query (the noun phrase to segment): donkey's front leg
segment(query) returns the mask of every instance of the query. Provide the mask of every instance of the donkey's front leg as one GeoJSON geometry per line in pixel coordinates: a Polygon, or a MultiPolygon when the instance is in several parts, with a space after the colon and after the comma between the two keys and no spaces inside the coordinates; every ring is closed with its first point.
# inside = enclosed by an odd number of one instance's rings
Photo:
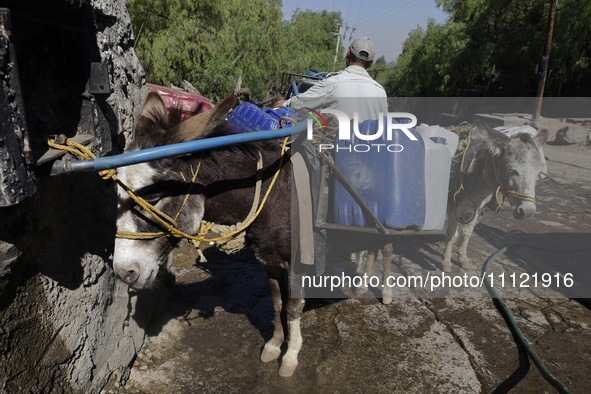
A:
{"type": "Polygon", "coordinates": [[[475,227],[478,222],[481,215],[482,209],[479,209],[474,217],[470,223],[458,225],[459,239],[458,255],[461,266],[465,269],[470,268],[470,260],[467,254],[468,243],[475,227]]]}
{"type": "MultiPolygon", "coordinates": [[[[453,248],[458,237],[458,223],[455,217],[448,217],[448,222],[446,230],[446,242],[445,249],[443,254],[442,269],[445,272],[451,272],[451,261],[453,252],[453,248]]],[[[448,208],[448,212],[450,211],[448,208]]]]}
{"type": "MultiPolygon", "coordinates": [[[[371,278],[374,274],[375,270],[375,266],[377,255],[377,249],[369,249],[366,253],[360,252],[359,255],[361,261],[361,256],[365,255],[366,260],[364,272],[364,278],[371,278]]],[[[366,293],[368,289],[366,281],[361,281],[362,284],[354,290],[354,294],[358,297],[366,293]]]]}
{"type": "Polygon", "coordinates": [[[274,311],[274,320],[273,318],[274,330],[273,337],[266,343],[260,357],[261,361],[266,363],[276,359],[281,355],[281,346],[284,341],[284,332],[281,319],[282,303],[282,296],[280,286],[278,280],[273,278],[269,279],[271,298],[274,311]]]}
{"type": "Polygon", "coordinates": [[[292,376],[298,364],[297,358],[303,342],[300,324],[305,301],[301,298],[290,298],[286,303],[287,326],[288,332],[288,349],[283,357],[279,371],[279,376],[288,377],[292,376]]]}
{"type": "Polygon", "coordinates": [[[384,262],[383,261],[384,267],[382,289],[382,302],[386,305],[391,304],[392,300],[392,290],[389,286],[389,278],[391,275],[391,267],[393,251],[393,243],[387,243],[382,249],[382,251],[384,262]]]}

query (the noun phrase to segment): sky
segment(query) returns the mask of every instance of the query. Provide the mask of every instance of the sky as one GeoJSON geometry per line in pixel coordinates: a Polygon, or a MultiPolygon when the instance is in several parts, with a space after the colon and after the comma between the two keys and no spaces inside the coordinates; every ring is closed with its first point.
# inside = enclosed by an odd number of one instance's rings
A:
{"type": "MultiPolygon", "coordinates": [[[[372,39],[376,46],[376,59],[384,55],[388,63],[395,60],[401,52],[402,44],[407,37],[409,32],[419,26],[426,27],[429,18],[433,18],[438,22],[444,22],[448,16],[441,9],[437,8],[435,0],[283,0],[283,10],[284,19],[289,19],[297,7],[303,10],[321,11],[325,9],[329,11],[340,11],[345,25],[356,29],[352,37],[366,36],[372,39]]],[[[352,40],[350,39],[351,29],[343,31],[342,42],[345,49],[349,47],[352,40]]]]}

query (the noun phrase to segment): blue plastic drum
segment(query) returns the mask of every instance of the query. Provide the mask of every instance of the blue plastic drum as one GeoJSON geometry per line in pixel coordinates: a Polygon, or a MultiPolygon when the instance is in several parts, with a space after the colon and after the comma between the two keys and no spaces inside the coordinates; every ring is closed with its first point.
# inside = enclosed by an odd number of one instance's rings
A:
{"type": "MultiPolygon", "coordinates": [[[[392,130],[392,138],[388,141],[386,130],[387,118],[383,118],[383,132],[380,138],[369,141],[356,137],[351,129],[352,140],[338,140],[335,145],[335,163],[337,167],[349,181],[375,215],[385,227],[393,229],[420,229],[425,221],[425,150],[424,141],[414,128],[408,129],[417,140],[411,140],[401,129],[392,130]]],[[[360,207],[340,183],[335,180],[334,191],[334,200],[335,218],[339,224],[355,226],[371,226],[371,219],[365,218],[360,207]]],[[[365,135],[375,135],[379,126],[379,120],[368,120],[359,125],[359,133],[365,135]]]]}

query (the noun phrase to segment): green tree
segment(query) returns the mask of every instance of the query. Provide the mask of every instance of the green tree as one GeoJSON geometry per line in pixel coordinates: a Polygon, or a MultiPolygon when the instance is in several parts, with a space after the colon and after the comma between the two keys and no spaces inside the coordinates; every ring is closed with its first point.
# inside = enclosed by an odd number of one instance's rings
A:
{"type": "MultiPolygon", "coordinates": [[[[287,70],[293,70],[296,72],[303,72],[310,68],[319,69],[325,71],[333,71],[336,40],[336,23],[341,23],[341,18],[340,13],[324,11],[318,12],[296,9],[290,21],[288,48],[289,55],[286,58],[285,66],[287,70]]],[[[343,48],[341,44],[339,50],[337,59],[342,59],[343,55],[343,48]]]]}
{"type": "Polygon", "coordinates": [[[591,18],[591,3],[572,0],[560,0],[558,4],[550,56],[550,64],[547,83],[550,90],[559,91],[563,94],[580,95],[590,95],[591,91],[591,29],[589,25],[591,18]]]}
{"type": "Polygon", "coordinates": [[[262,100],[272,97],[272,92],[277,91],[282,72],[303,72],[311,68],[327,69],[332,66],[336,38],[333,34],[335,22],[341,20],[340,13],[303,11],[297,10],[289,22],[282,19],[281,0],[127,0],[136,37],[136,50],[150,82],[166,85],[178,84],[185,78],[214,101],[233,91],[237,82],[241,77],[243,87],[248,87],[255,98],[262,100]]]}
{"type": "Polygon", "coordinates": [[[386,85],[389,94],[399,96],[433,96],[452,95],[474,71],[466,60],[460,55],[466,52],[467,40],[463,31],[463,23],[447,23],[443,25],[437,24],[434,20],[430,20],[426,29],[419,27],[410,32],[408,39],[404,42],[402,51],[386,85]]]}
{"type": "MultiPolygon", "coordinates": [[[[419,27],[411,32],[404,45],[403,51],[388,78],[387,90],[390,95],[424,95],[442,96],[482,94],[491,73],[491,68],[495,66],[493,84],[502,85],[504,94],[515,95],[534,95],[537,85],[535,70],[540,61],[545,41],[550,2],[545,0],[437,0],[437,4],[451,16],[443,25],[431,20],[426,28],[419,27]]],[[[561,0],[558,4],[546,91],[557,93],[560,87],[564,91],[591,87],[590,77],[591,33],[588,24],[591,13],[591,3],[574,0],[561,0]]]]}
{"type": "Polygon", "coordinates": [[[386,64],[385,55],[383,55],[376,60],[375,59],[374,66],[385,66],[386,64]]]}
{"type": "Polygon", "coordinates": [[[387,64],[386,65],[385,55],[382,56],[375,60],[372,66],[368,69],[368,73],[379,83],[384,86],[388,79],[389,72],[387,64]]]}

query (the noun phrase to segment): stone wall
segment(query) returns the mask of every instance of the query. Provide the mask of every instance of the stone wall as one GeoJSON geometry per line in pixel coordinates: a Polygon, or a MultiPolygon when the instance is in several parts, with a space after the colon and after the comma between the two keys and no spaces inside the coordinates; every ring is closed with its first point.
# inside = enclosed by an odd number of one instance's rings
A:
{"type": "MultiPolygon", "coordinates": [[[[111,265],[116,219],[116,195],[114,185],[93,173],[57,177],[37,176],[34,195],[13,206],[0,208],[0,392],[99,392],[109,380],[116,382],[126,377],[131,363],[144,340],[144,327],[151,315],[152,299],[163,299],[151,293],[135,294],[115,278],[111,265]]],[[[144,72],[133,50],[133,33],[124,0],[51,0],[64,3],[69,7],[91,7],[100,61],[108,65],[112,91],[105,99],[115,150],[120,150],[131,135],[134,119],[145,94],[144,72]]],[[[16,7],[25,3],[30,7],[36,7],[35,1],[11,2],[16,7]]],[[[36,111],[43,111],[44,107],[36,107],[36,111]]]]}
{"type": "MultiPolygon", "coordinates": [[[[15,54],[9,43],[10,27],[3,22],[0,26],[0,207],[16,204],[36,192],[31,171],[26,167],[24,158],[22,154],[23,148],[22,144],[24,132],[26,127],[22,97],[17,97],[17,92],[21,92],[19,86],[18,69],[14,60],[15,54]]],[[[6,14],[2,13],[0,17],[4,20],[6,14]]],[[[3,267],[0,266],[0,273],[3,267]]]]}

